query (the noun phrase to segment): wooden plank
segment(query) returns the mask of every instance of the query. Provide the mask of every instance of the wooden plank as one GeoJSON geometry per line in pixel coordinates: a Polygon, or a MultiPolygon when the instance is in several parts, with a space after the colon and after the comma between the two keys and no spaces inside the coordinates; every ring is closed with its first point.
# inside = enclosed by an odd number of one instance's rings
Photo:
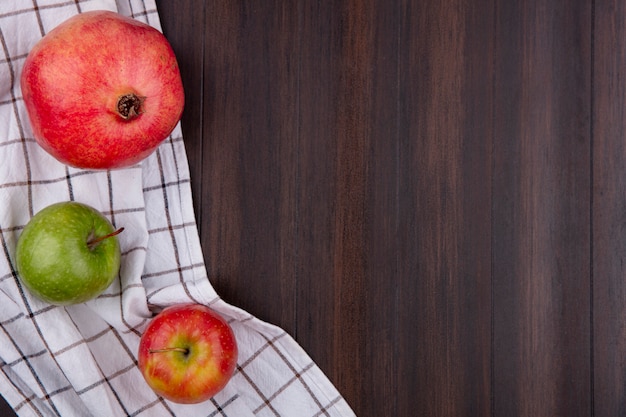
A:
{"type": "Polygon", "coordinates": [[[398,415],[443,416],[487,416],[491,414],[490,387],[491,337],[491,192],[493,33],[493,3],[486,1],[411,2],[401,1],[400,66],[400,94],[398,111],[400,115],[398,237],[400,246],[396,284],[398,293],[397,355],[398,377],[398,415]]]}
{"type": "Polygon", "coordinates": [[[626,299],[626,289],[624,269],[624,260],[626,252],[626,230],[625,226],[626,200],[626,148],[625,144],[626,122],[626,86],[623,81],[626,69],[626,31],[624,27],[626,16],[626,5],[622,2],[612,2],[601,0],[595,2],[595,24],[593,73],[593,193],[592,197],[593,253],[593,362],[594,411],[596,416],[616,416],[626,415],[626,299]]]}
{"type": "Polygon", "coordinates": [[[518,2],[497,2],[496,40],[495,127],[493,188],[494,210],[493,225],[494,357],[493,394],[495,415],[536,416],[591,416],[590,317],[590,154],[591,4],[585,1],[574,1],[563,4],[530,0],[518,2]]]}
{"type": "Polygon", "coordinates": [[[397,256],[398,84],[398,7],[394,1],[301,1],[300,128],[298,211],[298,340],[335,384],[358,415],[397,415],[396,393],[405,387],[398,387],[396,378],[397,256]]]}
{"type": "Polygon", "coordinates": [[[298,9],[289,1],[278,0],[259,3],[219,1],[205,3],[204,56],[202,93],[204,98],[202,114],[203,132],[201,186],[201,239],[210,278],[219,294],[227,301],[233,302],[258,317],[280,326],[291,333],[295,332],[295,269],[293,259],[296,251],[295,230],[297,212],[295,199],[298,139],[298,54],[298,9]]]}

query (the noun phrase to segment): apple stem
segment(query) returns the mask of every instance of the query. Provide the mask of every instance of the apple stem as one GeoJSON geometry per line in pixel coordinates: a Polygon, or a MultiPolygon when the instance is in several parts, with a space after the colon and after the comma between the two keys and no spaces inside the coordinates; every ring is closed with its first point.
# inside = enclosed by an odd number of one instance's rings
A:
{"type": "Polygon", "coordinates": [[[124,227],[122,227],[106,235],[91,239],[87,243],[88,248],[93,250],[96,245],[104,240],[117,235],[121,233],[124,229],[124,227]]]}
{"type": "Polygon", "coordinates": [[[180,352],[185,354],[189,354],[189,349],[176,347],[171,347],[173,348],[153,349],[149,349],[149,353],[157,353],[176,352],[180,352]]]}
{"type": "Polygon", "coordinates": [[[129,93],[123,95],[118,98],[116,111],[119,116],[123,119],[128,121],[133,119],[139,116],[143,111],[142,105],[146,98],[146,97],[137,96],[137,95],[133,93],[129,93]]]}

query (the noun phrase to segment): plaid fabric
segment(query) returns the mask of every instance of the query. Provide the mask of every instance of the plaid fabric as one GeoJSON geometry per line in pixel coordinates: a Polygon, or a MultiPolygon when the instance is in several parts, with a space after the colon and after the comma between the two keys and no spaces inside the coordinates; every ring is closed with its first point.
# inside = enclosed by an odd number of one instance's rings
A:
{"type": "Polygon", "coordinates": [[[139,165],[122,170],[108,172],[79,170],[60,164],[40,149],[32,137],[19,86],[21,68],[29,50],[46,32],[73,14],[94,9],[116,10],[159,28],[159,17],[153,0],[1,0],[0,5],[0,197],[4,203],[0,208],[0,304],[0,391],[20,416],[237,416],[350,416],[354,414],[338,392],[302,349],[282,330],[222,301],[214,291],[207,278],[194,217],[187,162],[180,126],[153,155],[139,165]],[[52,202],[74,200],[86,203],[100,210],[117,226],[126,227],[121,235],[122,265],[119,278],[103,295],[87,303],[68,307],[51,306],[32,297],[17,281],[13,258],[15,245],[22,228],[34,214],[52,202]],[[178,405],[159,398],[149,389],[138,370],[136,355],[140,336],[155,310],[168,305],[191,301],[208,305],[225,316],[234,328],[240,347],[239,363],[232,382],[210,401],[197,405],[178,405]]]}

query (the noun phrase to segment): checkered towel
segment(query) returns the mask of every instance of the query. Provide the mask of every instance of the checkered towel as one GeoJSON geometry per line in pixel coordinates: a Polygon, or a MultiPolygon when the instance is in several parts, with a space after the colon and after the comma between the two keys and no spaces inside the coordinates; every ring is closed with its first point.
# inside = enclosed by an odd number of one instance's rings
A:
{"type": "Polygon", "coordinates": [[[207,278],[193,211],[188,168],[180,125],[156,152],[139,165],[116,171],[89,171],[70,168],[51,158],[34,142],[18,84],[21,68],[30,49],[48,31],[73,14],[96,9],[114,10],[161,28],[154,0],[1,0],[0,6],[0,202],[0,310],[0,392],[20,416],[235,416],[350,416],[355,415],[327,378],[287,333],[221,300],[207,278]],[[81,201],[100,210],[118,227],[126,227],[121,236],[122,264],[119,278],[101,297],[83,304],[67,307],[51,306],[32,297],[17,281],[13,257],[17,239],[23,227],[36,212],[52,203],[67,200],[81,201]],[[156,396],[147,386],[138,370],[136,354],[141,333],[157,308],[190,301],[209,305],[228,319],[237,335],[240,351],[236,373],[228,386],[209,401],[196,405],[177,405],[156,396]]]}

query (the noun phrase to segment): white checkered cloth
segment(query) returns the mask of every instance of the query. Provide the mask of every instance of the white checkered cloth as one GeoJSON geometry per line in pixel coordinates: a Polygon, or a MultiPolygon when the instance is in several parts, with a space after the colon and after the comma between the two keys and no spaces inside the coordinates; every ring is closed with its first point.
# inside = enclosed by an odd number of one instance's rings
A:
{"type": "Polygon", "coordinates": [[[73,169],[54,160],[37,145],[32,136],[19,85],[21,69],[28,52],[45,33],[73,14],[96,9],[114,10],[161,28],[154,0],[1,0],[0,6],[0,239],[0,392],[20,416],[232,416],[354,416],[353,412],[327,378],[288,334],[221,300],[207,278],[193,211],[188,167],[180,125],[155,153],[139,165],[126,169],[108,172],[73,169]],[[120,237],[122,260],[121,275],[103,295],[87,303],[68,307],[51,306],[32,297],[17,281],[13,257],[17,239],[23,227],[36,212],[52,203],[67,200],[81,201],[100,210],[118,227],[126,227],[120,237]],[[136,353],[141,334],[152,315],[151,308],[190,301],[209,305],[227,318],[233,327],[239,343],[240,354],[236,373],[228,386],[209,401],[196,405],[174,404],[156,396],[146,384],[137,367],[136,353]]]}

